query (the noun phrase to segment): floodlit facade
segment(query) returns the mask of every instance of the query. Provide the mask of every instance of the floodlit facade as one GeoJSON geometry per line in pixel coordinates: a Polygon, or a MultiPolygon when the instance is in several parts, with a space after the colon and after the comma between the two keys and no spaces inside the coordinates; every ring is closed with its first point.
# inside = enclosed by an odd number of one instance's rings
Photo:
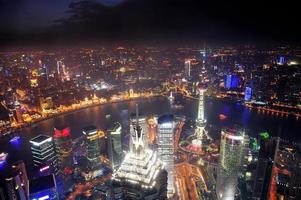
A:
{"type": "Polygon", "coordinates": [[[112,177],[113,183],[113,199],[130,199],[137,200],[144,199],[155,200],[166,199],[167,183],[167,174],[162,163],[158,159],[158,154],[147,147],[147,139],[144,130],[140,124],[145,123],[145,118],[138,118],[138,107],[137,109],[136,120],[133,120],[130,129],[131,134],[130,151],[126,155],[124,160],[119,168],[114,172],[112,177]]]}
{"type": "Polygon", "coordinates": [[[113,124],[112,129],[111,127],[108,131],[109,142],[108,140],[109,152],[108,151],[110,162],[112,169],[115,169],[116,166],[120,165],[122,157],[123,157],[122,140],[121,134],[122,132],[122,127],[120,123],[118,122],[117,122],[113,124]]]}
{"type": "Polygon", "coordinates": [[[185,64],[184,73],[185,78],[188,79],[191,77],[191,61],[189,60],[185,60],[185,64]]]}
{"type": "Polygon", "coordinates": [[[244,132],[239,130],[221,130],[220,154],[218,170],[217,179],[217,188],[216,188],[218,199],[223,200],[234,200],[235,195],[237,192],[237,182],[238,176],[242,168],[242,160],[245,144],[244,146],[245,137],[244,132]]]}
{"type": "Polygon", "coordinates": [[[33,162],[36,167],[42,167],[49,166],[51,167],[51,171],[55,173],[56,174],[58,173],[57,160],[57,159],[53,143],[53,138],[49,136],[44,135],[40,135],[30,140],[32,156],[33,158],[33,162]]]}
{"type": "Polygon", "coordinates": [[[63,173],[67,168],[71,168],[72,164],[72,143],[71,132],[69,127],[64,127],[66,128],[55,128],[54,131],[54,140],[55,148],[58,160],[58,167],[60,172],[63,173]]]}
{"type": "Polygon", "coordinates": [[[115,152],[119,155],[121,155],[123,153],[122,146],[122,141],[121,137],[122,127],[120,123],[115,123],[113,128],[109,130],[112,138],[113,148],[115,152]]]}
{"type": "Polygon", "coordinates": [[[172,115],[164,115],[158,118],[158,153],[161,160],[164,163],[166,171],[168,172],[168,185],[167,189],[169,194],[173,194],[174,192],[174,142],[173,137],[174,139],[174,116],[172,115]]]}
{"type": "Polygon", "coordinates": [[[98,129],[94,126],[87,126],[89,127],[85,127],[82,132],[85,136],[86,139],[85,142],[86,156],[89,162],[89,167],[92,169],[99,165],[100,163],[100,149],[99,140],[98,129]]]}

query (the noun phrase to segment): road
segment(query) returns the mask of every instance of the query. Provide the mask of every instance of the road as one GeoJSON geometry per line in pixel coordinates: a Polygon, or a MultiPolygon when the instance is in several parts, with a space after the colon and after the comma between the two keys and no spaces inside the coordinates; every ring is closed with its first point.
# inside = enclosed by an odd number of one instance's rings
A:
{"type": "Polygon", "coordinates": [[[202,174],[200,170],[197,166],[185,162],[178,164],[175,165],[175,170],[176,184],[178,189],[178,193],[179,199],[184,200],[190,199],[191,200],[199,200],[199,189],[204,189],[202,190],[208,191],[205,181],[202,174]],[[201,182],[201,184],[203,188],[198,188],[196,182],[201,182]]]}

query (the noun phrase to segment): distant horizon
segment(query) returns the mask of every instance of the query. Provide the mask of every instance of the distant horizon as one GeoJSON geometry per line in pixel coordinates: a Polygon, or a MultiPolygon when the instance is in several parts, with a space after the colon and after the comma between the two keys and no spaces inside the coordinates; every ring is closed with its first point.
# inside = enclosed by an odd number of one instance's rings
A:
{"type": "Polygon", "coordinates": [[[195,0],[167,0],[163,1],[155,0],[98,0],[30,1],[24,0],[18,1],[12,0],[8,1],[0,0],[0,43],[5,46],[38,44],[45,45],[49,43],[69,43],[101,41],[109,42],[131,42],[174,43],[193,43],[203,41],[218,43],[233,43],[237,44],[246,43],[254,44],[259,43],[275,44],[280,43],[301,44],[300,31],[297,27],[298,23],[298,6],[293,4],[254,1],[250,2],[237,2],[233,0],[225,2],[203,2],[195,0]]]}

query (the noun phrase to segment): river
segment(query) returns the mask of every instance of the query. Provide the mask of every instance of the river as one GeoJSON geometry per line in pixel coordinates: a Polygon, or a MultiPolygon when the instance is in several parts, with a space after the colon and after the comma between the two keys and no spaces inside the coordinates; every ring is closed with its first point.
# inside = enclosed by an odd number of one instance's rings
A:
{"type": "MultiPolygon", "coordinates": [[[[156,97],[156,98],[137,100],[101,105],[80,110],[43,121],[38,123],[36,127],[27,127],[20,133],[21,139],[20,143],[11,144],[7,141],[0,141],[0,152],[9,152],[8,163],[23,159],[28,166],[31,162],[31,156],[29,140],[39,134],[53,135],[53,126],[69,126],[71,129],[72,137],[76,138],[82,135],[81,130],[85,126],[93,124],[100,129],[104,130],[108,127],[109,121],[119,121],[122,125],[124,129],[124,136],[128,131],[130,114],[134,112],[136,103],[139,104],[140,113],[146,115],[158,115],[170,113],[178,115],[183,115],[193,120],[197,114],[197,101],[192,99],[182,99],[183,108],[177,109],[171,107],[168,99],[164,97],[156,97]],[[108,121],[106,115],[112,115],[108,121]]],[[[219,138],[220,128],[225,127],[232,127],[238,125],[246,129],[246,133],[252,136],[257,136],[259,131],[267,131],[274,136],[279,136],[285,139],[292,140],[299,143],[301,139],[301,121],[291,117],[285,117],[269,114],[265,114],[246,108],[242,105],[211,99],[206,99],[205,104],[205,114],[208,124],[213,125],[216,131],[213,133],[216,138],[219,138]],[[223,114],[228,117],[224,120],[219,120],[219,114],[223,114]]]]}

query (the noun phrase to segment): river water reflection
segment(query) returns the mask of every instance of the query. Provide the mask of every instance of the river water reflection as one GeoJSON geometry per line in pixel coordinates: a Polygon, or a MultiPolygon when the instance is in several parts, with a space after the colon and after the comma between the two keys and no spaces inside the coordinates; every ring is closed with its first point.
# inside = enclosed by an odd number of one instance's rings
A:
{"type": "MultiPolygon", "coordinates": [[[[31,163],[31,155],[30,151],[29,140],[40,133],[48,135],[53,135],[53,126],[70,126],[73,139],[82,135],[81,130],[84,127],[92,124],[103,130],[107,128],[110,121],[119,121],[122,125],[124,129],[124,135],[128,134],[130,114],[134,112],[136,103],[138,103],[141,114],[148,115],[158,115],[170,113],[178,115],[184,115],[188,118],[193,119],[197,116],[197,101],[190,99],[182,99],[183,108],[172,108],[168,99],[163,97],[158,97],[154,98],[135,101],[129,101],[92,107],[63,115],[50,119],[38,123],[36,127],[29,127],[24,129],[21,134],[21,142],[12,144],[7,141],[0,141],[0,152],[4,151],[9,153],[8,161],[11,162],[22,159],[27,163],[31,163]]],[[[272,135],[299,142],[301,138],[301,119],[297,120],[293,117],[285,117],[269,114],[265,114],[243,107],[242,105],[210,99],[206,99],[205,104],[205,114],[208,124],[212,125],[215,131],[212,133],[214,137],[219,138],[220,130],[223,127],[231,127],[238,125],[246,129],[247,134],[255,137],[261,131],[267,131],[272,135]],[[224,120],[219,120],[219,114],[223,114],[228,117],[224,120]]]]}

